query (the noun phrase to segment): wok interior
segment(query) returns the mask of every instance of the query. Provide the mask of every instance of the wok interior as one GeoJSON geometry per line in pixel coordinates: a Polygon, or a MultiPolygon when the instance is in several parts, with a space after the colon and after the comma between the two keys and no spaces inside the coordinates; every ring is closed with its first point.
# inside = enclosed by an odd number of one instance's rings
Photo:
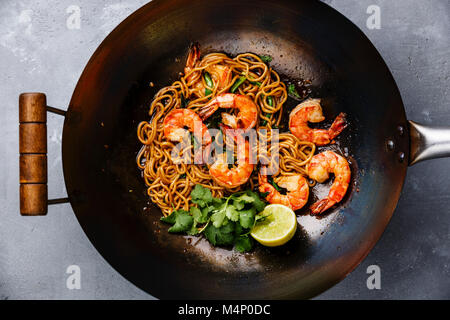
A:
{"type": "MultiPolygon", "coordinates": [[[[159,298],[304,298],[313,296],[338,282],[362,260],[382,233],[396,205],[404,178],[407,160],[399,163],[396,152],[386,150],[386,139],[393,139],[399,151],[408,152],[408,138],[397,133],[397,126],[407,127],[402,102],[388,69],[376,51],[360,31],[338,13],[320,2],[302,1],[293,3],[254,1],[182,1],[170,0],[151,2],[123,22],[102,44],[86,68],[74,93],[64,128],[63,160],[66,184],[74,211],[87,235],[105,259],[124,276],[138,286],[159,298]],[[340,111],[349,114],[349,125],[332,148],[347,152],[352,165],[352,185],[342,204],[320,219],[306,215],[307,210],[300,212],[298,232],[286,246],[270,249],[259,246],[250,254],[241,254],[228,248],[214,248],[205,239],[168,234],[166,225],[159,222],[161,211],[149,201],[144,183],[134,160],[140,145],[136,137],[136,128],[140,121],[149,120],[148,109],[152,96],[162,87],[171,84],[183,69],[188,48],[192,41],[199,41],[203,53],[221,51],[233,55],[243,52],[271,55],[273,59],[270,65],[283,76],[293,79],[307,79],[312,81],[312,97],[322,97],[325,116],[332,120],[340,111]]],[[[319,186],[314,192],[321,197],[328,192],[326,186],[319,186]]],[[[290,101],[288,107],[295,106],[296,101],[290,101]]]]}

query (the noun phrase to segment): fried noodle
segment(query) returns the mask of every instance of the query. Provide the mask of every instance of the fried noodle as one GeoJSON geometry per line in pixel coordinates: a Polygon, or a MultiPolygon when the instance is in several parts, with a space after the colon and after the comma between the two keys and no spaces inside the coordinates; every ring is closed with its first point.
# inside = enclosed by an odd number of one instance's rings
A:
{"type": "MultiPolygon", "coordinates": [[[[237,89],[235,93],[251,97],[258,107],[258,121],[256,129],[265,128],[270,133],[272,129],[278,128],[283,116],[283,106],[287,99],[288,95],[285,84],[280,80],[280,76],[272,69],[257,55],[250,53],[244,53],[231,58],[222,53],[209,53],[197,62],[194,67],[169,86],[162,88],[155,96],[151,103],[149,112],[150,120],[141,122],[138,126],[137,133],[138,139],[143,145],[137,156],[137,165],[142,171],[142,175],[147,187],[147,192],[152,202],[160,208],[166,217],[174,210],[182,209],[187,210],[193,205],[190,198],[191,191],[197,183],[210,189],[214,197],[221,197],[234,192],[247,189],[254,189],[258,184],[257,166],[248,183],[233,189],[227,189],[217,184],[212,178],[206,165],[174,163],[171,157],[171,153],[176,143],[164,138],[163,125],[164,118],[172,109],[185,107],[197,111],[214,97],[222,93],[229,92],[233,85],[244,76],[246,80],[237,89]],[[203,75],[206,69],[214,65],[221,65],[231,68],[227,85],[220,89],[217,82],[211,89],[207,84],[203,75]],[[210,89],[211,95],[205,96],[204,87],[210,89]],[[273,98],[271,102],[267,101],[269,97],[273,98]],[[201,80],[203,86],[198,85],[201,80]]],[[[279,133],[279,172],[272,177],[276,181],[277,176],[300,174],[306,175],[306,166],[314,154],[316,147],[313,143],[300,140],[290,133],[279,133]]]]}

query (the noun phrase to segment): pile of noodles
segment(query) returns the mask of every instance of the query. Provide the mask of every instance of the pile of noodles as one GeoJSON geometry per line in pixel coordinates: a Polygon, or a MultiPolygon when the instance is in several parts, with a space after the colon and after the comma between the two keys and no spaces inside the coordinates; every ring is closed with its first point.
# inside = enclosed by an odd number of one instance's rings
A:
{"type": "MultiPolygon", "coordinates": [[[[197,183],[210,189],[214,197],[220,197],[237,191],[256,188],[258,181],[258,170],[257,165],[248,183],[233,189],[227,189],[217,184],[212,178],[206,165],[174,163],[171,157],[171,152],[176,143],[165,138],[163,131],[163,121],[165,117],[172,109],[185,107],[197,111],[214,97],[222,93],[229,92],[234,83],[244,76],[248,79],[234,92],[251,97],[258,107],[259,117],[256,128],[265,128],[270,133],[273,128],[278,128],[283,115],[283,106],[288,96],[285,84],[281,82],[278,74],[273,70],[256,55],[249,53],[244,53],[232,58],[222,53],[210,53],[196,63],[195,67],[169,86],[162,88],[156,95],[151,104],[149,112],[151,120],[140,123],[136,134],[143,146],[137,157],[137,164],[142,171],[151,201],[160,207],[164,215],[168,215],[174,210],[182,209],[187,210],[193,205],[190,199],[190,192],[197,183]],[[230,83],[219,91],[217,82],[212,89],[212,95],[205,97],[196,84],[201,81],[206,85],[203,74],[205,69],[215,64],[225,65],[231,68],[230,83]],[[268,96],[272,96],[272,104],[268,103],[268,96]]],[[[315,151],[315,145],[309,142],[301,141],[290,133],[279,133],[279,172],[272,177],[276,183],[277,176],[300,174],[306,175],[305,166],[311,159],[315,151]]]]}

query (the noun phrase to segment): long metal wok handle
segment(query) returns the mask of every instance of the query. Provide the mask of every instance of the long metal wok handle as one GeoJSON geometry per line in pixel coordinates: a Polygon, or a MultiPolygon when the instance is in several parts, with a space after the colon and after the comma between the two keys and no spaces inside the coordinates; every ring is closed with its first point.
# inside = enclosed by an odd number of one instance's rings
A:
{"type": "Polygon", "coordinates": [[[48,204],[68,202],[67,198],[48,200],[47,175],[47,111],[53,112],[62,115],[66,114],[64,111],[47,106],[46,96],[42,93],[22,93],[19,98],[19,150],[20,156],[19,160],[20,174],[20,209],[21,215],[32,216],[47,215],[48,204]]]}
{"type": "Polygon", "coordinates": [[[424,160],[446,157],[450,157],[450,127],[431,127],[419,124],[409,120],[410,142],[410,166],[424,160]]]}

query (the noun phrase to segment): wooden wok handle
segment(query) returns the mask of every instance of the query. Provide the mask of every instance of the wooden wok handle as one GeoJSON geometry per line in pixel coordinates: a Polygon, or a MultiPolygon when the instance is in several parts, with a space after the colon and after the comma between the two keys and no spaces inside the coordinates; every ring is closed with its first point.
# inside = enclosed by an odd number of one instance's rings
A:
{"type": "Polygon", "coordinates": [[[21,215],[30,216],[47,215],[47,152],[47,105],[45,93],[22,93],[19,98],[19,128],[20,178],[20,209],[21,215]]]}

